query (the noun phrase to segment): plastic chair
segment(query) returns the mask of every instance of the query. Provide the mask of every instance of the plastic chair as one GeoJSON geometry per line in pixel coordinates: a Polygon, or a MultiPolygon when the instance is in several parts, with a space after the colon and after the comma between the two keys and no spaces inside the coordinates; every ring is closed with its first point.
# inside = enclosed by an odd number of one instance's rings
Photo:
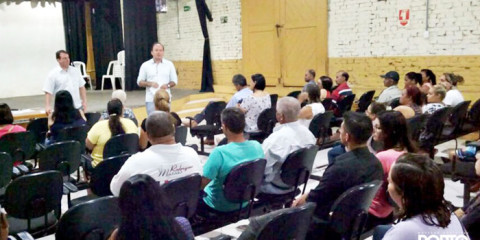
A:
{"type": "Polygon", "coordinates": [[[333,109],[333,99],[331,98],[325,98],[322,102],[322,104],[324,107],[326,111],[334,110],[333,109]]]}
{"type": "Polygon", "coordinates": [[[175,141],[176,143],[180,143],[184,146],[185,146],[187,138],[188,128],[185,126],[177,126],[175,132],[175,141]]]}
{"type": "Polygon", "coordinates": [[[10,182],[12,178],[12,174],[13,162],[9,154],[8,154],[4,152],[0,152],[0,199],[2,203],[3,201],[4,196],[6,188],[6,187],[10,182]]]}
{"type": "Polygon", "coordinates": [[[361,95],[361,96],[358,101],[358,109],[355,111],[358,112],[365,112],[372,101],[375,93],[375,90],[370,90],[372,91],[368,91],[361,95]]]}
{"type": "Polygon", "coordinates": [[[463,125],[467,117],[468,109],[469,104],[470,105],[471,101],[464,101],[460,103],[453,107],[449,115],[448,121],[448,125],[446,126],[442,129],[442,133],[440,137],[440,141],[447,141],[449,140],[458,138],[460,136],[463,125]]]}
{"type": "Polygon", "coordinates": [[[115,78],[120,78],[121,80],[121,88],[124,89],[125,82],[124,77],[122,74],[122,67],[119,62],[120,61],[115,60],[114,61],[110,61],[107,69],[107,73],[106,74],[102,76],[102,82],[101,89],[103,92],[104,86],[104,82],[106,78],[110,79],[112,85],[112,89],[115,90],[116,90],[115,82],[115,78]]]}
{"type": "Polygon", "coordinates": [[[429,116],[428,114],[421,114],[408,119],[407,120],[408,135],[410,139],[411,140],[417,142],[419,141],[419,137],[421,133],[425,128],[427,120],[428,120],[429,116]]]}
{"type": "Polygon", "coordinates": [[[35,152],[35,137],[33,133],[28,131],[24,132],[10,133],[4,135],[0,139],[0,152],[4,152],[9,153],[14,163],[14,166],[22,173],[27,173],[33,168],[32,164],[25,162],[33,157],[35,152]]]}
{"type": "Polygon", "coordinates": [[[316,204],[310,202],[302,206],[293,208],[286,209],[280,214],[272,218],[261,230],[259,235],[257,239],[260,240],[283,239],[305,239],[316,204]]]}
{"type": "Polygon", "coordinates": [[[7,187],[5,194],[4,208],[8,213],[7,219],[10,225],[9,234],[15,234],[26,230],[36,238],[47,234],[54,230],[60,214],[62,191],[62,174],[57,171],[46,171],[22,176],[12,181],[7,187]]]}
{"type": "Polygon", "coordinates": [[[166,205],[169,211],[172,216],[181,216],[187,218],[192,217],[195,213],[197,206],[199,193],[200,193],[201,182],[202,178],[199,174],[194,174],[169,181],[168,183],[162,185],[164,192],[168,197],[165,205],[166,205]]]}
{"type": "Polygon", "coordinates": [[[472,106],[469,111],[466,119],[465,120],[464,124],[462,127],[461,134],[467,134],[475,131],[479,131],[480,129],[480,99],[478,99],[472,106]]]}
{"type": "Polygon", "coordinates": [[[92,126],[100,120],[101,114],[102,113],[96,112],[87,112],[86,114],[85,112],[86,122],[89,130],[92,126]]]}
{"type": "Polygon", "coordinates": [[[276,105],[278,98],[278,94],[270,94],[271,104],[271,108],[276,109],[276,105]]]}
{"type": "Polygon", "coordinates": [[[434,146],[438,144],[441,135],[443,130],[444,125],[448,118],[450,113],[451,109],[450,107],[446,107],[441,109],[437,110],[432,114],[431,114],[426,123],[425,128],[419,137],[419,147],[423,150],[429,153],[431,158],[433,157],[434,146]]]}
{"type": "Polygon", "coordinates": [[[88,130],[88,125],[80,125],[82,126],[77,126],[64,128],[60,130],[59,130],[57,139],[57,142],[61,141],[65,141],[74,140],[79,142],[80,144],[80,149],[82,154],[85,153],[85,140],[87,136],[88,130]]]}
{"type": "MultiPolygon", "coordinates": [[[[368,214],[368,210],[376,194],[382,183],[382,180],[376,180],[371,182],[352,187],[339,196],[333,205],[329,214],[329,221],[328,225],[330,230],[334,231],[337,234],[341,235],[342,239],[360,239],[360,236],[364,228],[368,214]]],[[[325,238],[329,240],[334,238],[325,238]]]]}
{"type": "Polygon", "coordinates": [[[352,94],[345,97],[337,103],[337,108],[334,112],[335,118],[332,119],[332,126],[334,126],[339,127],[343,121],[343,114],[348,111],[350,111],[354,101],[356,95],[354,94],[352,94]]]}
{"type": "Polygon", "coordinates": [[[130,134],[121,134],[111,137],[106,143],[103,152],[103,158],[105,159],[116,156],[124,154],[134,154],[138,152],[139,146],[139,139],[138,135],[133,133],[128,133],[130,134]]]}
{"type": "Polygon", "coordinates": [[[80,61],[74,61],[73,63],[74,67],[78,69],[79,70],[81,74],[83,79],[86,79],[90,86],[90,90],[94,90],[93,89],[91,78],[86,72],[86,67],[85,63],[84,63],[80,61]]]}
{"type": "Polygon", "coordinates": [[[261,131],[257,132],[250,132],[249,135],[249,140],[255,140],[261,143],[272,133],[276,123],[277,123],[276,116],[276,111],[274,108],[270,108],[262,111],[259,116],[257,120],[257,124],[258,128],[261,131]]]}
{"type": "Polygon", "coordinates": [[[392,100],[389,105],[390,105],[391,109],[395,109],[396,107],[400,106],[400,98],[396,98],[392,100]]]}
{"type": "MultiPolygon", "coordinates": [[[[219,101],[215,102],[212,102],[207,105],[205,109],[205,115],[206,125],[199,125],[190,129],[191,136],[196,136],[200,138],[201,142],[201,150],[198,154],[209,155],[204,152],[204,137],[211,136],[222,133],[220,116],[222,111],[226,107],[226,103],[223,101],[219,101]]],[[[187,117],[192,121],[193,118],[187,117]]],[[[191,127],[191,122],[190,124],[191,127]]]]}
{"type": "Polygon", "coordinates": [[[57,230],[55,234],[55,239],[60,240],[75,240],[98,239],[106,239],[121,222],[121,212],[118,205],[118,198],[111,196],[107,196],[82,203],[73,207],[63,214],[58,224],[57,230]]]}
{"type": "Polygon", "coordinates": [[[309,129],[312,133],[317,139],[317,146],[318,144],[320,149],[324,149],[323,148],[326,142],[326,140],[331,134],[330,135],[331,130],[330,129],[331,121],[333,117],[333,112],[331,111],[327,111],[324,113],[320,113],[316,115],[313,117],[311,123],[310,121],[309,129]]]}
{"type": "Polygon", "coordinates": [[[38,118],[29,122],[27,126],[27,130],[34,134],[36,143],[38,144],[42,144],[45,142],[46,134],[48,131],[48,118],[38,118]]]}
{"type": "Polygon", "coordinates": [[[292,98],[297,98],[298,96],[301,92],[302,91],[294,91],[290,92],[287,96],[294,97],[292,98]]]}
{"type": "Polygon", "coordinates": [[[117,59],[120,65],[125,66],[125,50],[121,50],[123,51],[119,51],[117,54],[117,59]]]}

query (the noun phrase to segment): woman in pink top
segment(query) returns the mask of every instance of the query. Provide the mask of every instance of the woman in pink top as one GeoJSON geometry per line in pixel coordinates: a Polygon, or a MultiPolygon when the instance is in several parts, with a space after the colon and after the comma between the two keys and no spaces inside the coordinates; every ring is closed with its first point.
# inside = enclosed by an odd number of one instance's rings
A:
{"type": "Polygon", "coordinates": [[[379,114],[373,123],[374,127],[373,137],[375,141],[379,141],[383,142],[384,150],[377,153],[376,156],[378,158],[382,165],[384,173],[384,181],[373,201],[370,207],[368,220],[367,224],[367,228],[372,228],[377,225],[386,224],[393,222],[393,208],[388,201],[386,192],[388,183],[387,180],[390,169],[397,159],[403,154],[407,152],[416,152],[408,137],[407,132],[407,126],[405,117],[399,112],[393,111],[387,111],[379,114]]]}
{"type": "Polygon", "coordinates": [[[13,125],[13,116],[10,107],[5,103],[1,103],[0,106],[0,138],[4,135],[9,133],[22,132],[26,131],[26,129],[18,125],[13,125]]]}

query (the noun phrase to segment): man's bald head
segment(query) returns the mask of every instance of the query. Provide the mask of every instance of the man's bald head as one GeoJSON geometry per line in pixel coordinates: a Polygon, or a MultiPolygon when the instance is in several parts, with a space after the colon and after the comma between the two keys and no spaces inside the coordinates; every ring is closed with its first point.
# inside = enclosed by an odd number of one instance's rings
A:
{"type": "Polygon", "coordinates": [[[153,140],[167,136],[174,136],[175,132],[175,127],[171,117],[169,113],[161,111],[153,111],[148,117],[146,121],[146,130],[149,140],[153,140]]]}

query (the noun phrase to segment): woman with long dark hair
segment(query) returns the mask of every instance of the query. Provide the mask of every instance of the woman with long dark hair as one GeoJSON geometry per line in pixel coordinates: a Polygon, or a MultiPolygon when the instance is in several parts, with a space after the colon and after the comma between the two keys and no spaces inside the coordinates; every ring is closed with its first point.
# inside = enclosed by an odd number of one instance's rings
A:
{"type": "Polygon", "coordinates": [[[113,99],[108,102],[107,109],[109,116],[109,120],[102,120],[94,124],[88,133],[86,141],[86,147],[92,151],[91,158],[92,156],[92,166],[94,167],[103,160],[103,153],[104,147],[107,141],[113,136],[120,135],[118,134],[133,133],[138,134],[138,130],[137,127],[133,121],[129,119],[123,117],[123,106],[122,102],[118,99],[113,99]]]}
{"type": "Polygon", "coordinates": [[[48,121],[49,131],[47,134],[46,145],[50,144],[55,142],[58,135],[59,130],[68,127],[74,127],[84,125],[86,124],[86,119],[81,111],[75,109],[72,96],[67,90],[62,90],[57,92],[55,96],[54,111],[48,115],[48,121]]]}
{"type": "Polygon", "coordinates": [[[111,235],[109,240],[179,240],[184,240],[193,239],[193,233],[189,224],[185,218],[174,218],[169,214],[165,205],[166,197],[158,182],[148,175],[144,174],[140,174],[131,177],[124,182],[120,190],[119,201],[119,206],[122,216],[120,226],[111,235]]]}
{"type": "Polygon", "coordinates": [[[398,219],[396,224],[387,232],[383,238],[385,240],[421,239],[421,235],[425,235],[425,239],[432,239],[431,236],[435,236],[435,239],[439,239],[446,235],[451,236],[450,239],[468,239],[459,220],[447,207],[444,197],[444,180],[442,172],[438,166],[430,159],[427,156],[418,154],[406,154],[399,158],[391,170],[388,179],[388,190],[389,194],[398,207],[398,219]]]}
{"type": "Polygon", "coordinates": [[[389,223],[393,221],[393,208],[388,201],[386,193],[387,185],[387,178],[392,166],[401,155],[410,152],[416,152],[416,150],[409,139],[408,135],[406,119],[400,112],[392,111],[387,111],[380,113],[374,121],[374,128],[373,139],[383,143],[383,151],[379,151],[376,155],[382,165],[384,172],[384,182],[381,188],[377,193],[369,209],[369,217],[367,227],[370,228],[380,224],[389,223]]]}
{"type": "Polygon", "coordinates": [[[426,94],[433,85],[434,87],[437,83],[436,82],[436,76],[431,69],[422,69],[420,73],[421,73],[422,77],[422,83],[421,88],[422,92],[426,94]]]}
{"type": "Polygon", "coordinates": [[[271,99],[269,93],[264,90],[266,86],[266,80],[262,74],[257,73],[251,76],[251,80],[249,86],[253,90],[253,94],[246,97],[243,100],[239,105],[239,107],[245,114],[245,118],[246,122],[245,129],[246,132],[258,132],[259,130],[257,125],[257,121],[259,116],[262,111],[266,109],[271,108],[271,99]]]}

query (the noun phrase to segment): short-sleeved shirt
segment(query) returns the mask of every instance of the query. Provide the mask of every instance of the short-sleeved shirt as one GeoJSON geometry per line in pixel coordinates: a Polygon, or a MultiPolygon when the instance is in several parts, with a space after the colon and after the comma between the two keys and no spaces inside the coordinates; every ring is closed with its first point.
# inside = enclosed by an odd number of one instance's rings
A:
{"type": "MultiPolygon", "coordinates": [[[[128,108],[124,108],[123,115],[124,118],[126,118],[130,119],[135,122],[136,120],[136,118],[132,109],[128,108]]],[[[108,110],[106,110],[102,112],[101,117],[102,120],[105,120],[109,119],[109,115],[107,111],[108,110]]]]}
{"type": "MultiPolygon", "coordinates": [[[[92,165],[94,167],[103,160],[103,152],[106,142],[112,137],[110,129],[108,124],[109,120],[102,120],[93,125],[88,133],[87,137],[90,142],[95,145],[92,151],[91,155],[93,160],[92,165]]],[[[125,132],[126,133],[133,133],[138,134],[138,129],[134,122],[129,119],[119,118],[125,132]]]]}
{"type": "Polygon", "coordinates": [[[437,110],[444,108],[446,106],[442,103],[428,103],[428,104],[423,106],[422,108],[422,112],[426,114],[432,114],[437,110]]]}
{"type": "Polygon", "coordinates": [[[252,95],[249,96],[245,98],[244,99],[241,104],[240,107],[246,110],[245,117],[246,124],[245,129],[246,132],[255,132],[259,130],[257,125],[257,121],[259,116],[262,111],[271,107],[271,99],[269,94],[266,95],[262,97],[256,97],[252,95]]]}
{"type": "MultiPolygon", "coordinates": [[[[229,202],[225,197],[223,190],[223,184],[227,176],[234,167],[239,164],[260,158],[264,158],[264,154],[261,145],[256,141],[245,141],[240,143],[234,142],[221,146],[216,147],[212,152],[203,168],[203,176],[206,178],[211,180],[204,190],[206,195],[202,200],[210,207],[218,211],[227,212],[237,210],[239,205],[236,203],[229,202]]],[[[246,201],[243,205],[247,205],[246,201]]]]}
{"type": "MultiPolygon", "coordinates": [[[[142,81],[155,82],[159,84],[158,88],[148,87],[146,89],[146,93],[145,102],[153,102],[154,95],[157,90],[159,90],[161,86],[170,82],[178,83],[178,80],[175,68],[173,63],[167,59],[163,58],[161,62],[155,63],[153,59],[151,59],[143,63],[140,68],[139,73],[137,80],[137,85],[142,81]]],[[[172,96],[169,89],[165,90],[172,96]]]]}
{"type": "Polygon", "coordinates": [[[321,113],[325,113],[325,108],[322,103],[318,102],[319,103],[311,103],[305,106],[306,107],[310,107],[312,112],[312,118],[308,119],[299,119],[299,122],[306,127],[309,128],[309,126],[314,116],[321,113]]]}
{"type": "Polygon", "coordinates": [[[397,85],[393,85],[383,90],[379,96],[377,100],[377,102],[386,104],[390,104],[393,99],[400,98],[400,97],[402,94],[402,90],[399,89],[397,85]]]}
{"type": "Polygon", "coordinates": [[[227,102],[226,108],[232,107],[236,107],[239,102],[240,101],[249,96],[253,94],[253,92],[250,88],[246,87],[236,92],[232,97],[228,103],[227,102]]]}
{"type": "Polygon", "coordinates": [[[24,132],[27,130],[21,126],[17,125],[9,124],[2,127],[0,127],[0,138],[4,135],[9,133],[24,132]]]}
{"type": "Polygon", "coordinates": [[[46,82],[45,80],[43,91],[50,94],[54,96],[59,91],[63,90],[67,90],[71,95],[73,99],[75,108],[78,109],[82,107],[82,103],[81,101],[79,89],[85,85],[85,81],[82,77],[79,70],[74,67],[70,66],[68,68],[65,72],[59,65],[50,72],[48,76],[46,82]]]}
{"type": "Polygon", "coordinates": [[[446,95],[443,101],[443,103],[447,106],[449,106],[453,107],[464,101],[464,98],[459,90],[455,88],[450,89],[452,90],[447,91],[446,95]]]}

